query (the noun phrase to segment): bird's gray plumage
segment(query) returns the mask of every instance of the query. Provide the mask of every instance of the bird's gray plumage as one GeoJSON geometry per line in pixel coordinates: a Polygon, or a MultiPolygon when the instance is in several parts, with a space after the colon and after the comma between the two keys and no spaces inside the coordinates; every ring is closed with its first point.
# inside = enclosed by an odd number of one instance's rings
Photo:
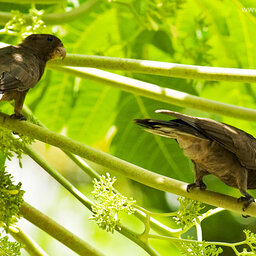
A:
{"type": "Polygon", "coordinates": [[[27,51],[21,44],[16,46],[10,46],[0,49],[0,92],[11,91],[9,90],[25,91],[35,86],[36,83],[38,82],[42,75],[44,70],[45,64],[42,60],[38,59],[36,55],[31,51],[27,51]]]}
{"type": "Polygon", "coordinates": [[[190,116],[176,112],[167,110],[158,110],[157,113],[167,114],[177,118],[183,121],[193,127],[201,133],[208,137],[208,138],[217,142],[223,147],[229,151],[235,154],[239,160],[242,166],[249,169],[255,170],[255,176],[256,174],[256,139],[251,135],[242,130],[227,124],[215,121],[210,119],[190,116]]]}
{"type": "Polygon", "coordinates": [[[151,119],[134,119],[135,123],[143,127],[147,131],[158,135],[175,139],[183,150],[185,155],[191,159],[195,166],[195,183],[188,185],[188,190],[194,187],[199,187],[204,190],[206,187],[202,180],[205,175],[212,174],[216,176],[225,183],[230,186],[238,188],[245,197],[241,197],[245,201],[244,210],[254,199],[245,191],[248,189],[256,189],[256,139],[251,135],[235,127],[206,118],[195,117],[168,110],[158,110],[155,112],[169,115],[178,119],[167,121],[151,119]]]}
{"type": "Polygon", "coordinates": [[[46,61],[60,57],[64,58],[66,54],[65,48],[59,38],[48,34],[33,34],[24,39],[24,40],[20,45],[8,46],[0,49],[0,94],[3,94],[2,100],[8,101],[13,100],[15,101],[15,113],[12,117],[21,119],[25,119],[21,114],[21,112],[26,94],[30,88],[34,87],[41,78],[44,72],[46,61]]]}

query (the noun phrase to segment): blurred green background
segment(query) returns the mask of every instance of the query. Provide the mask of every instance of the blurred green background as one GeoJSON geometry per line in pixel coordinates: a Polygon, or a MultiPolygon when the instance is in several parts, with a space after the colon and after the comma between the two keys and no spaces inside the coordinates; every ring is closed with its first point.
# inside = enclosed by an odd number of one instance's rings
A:
{"type": "MultiPolygon", "coordinates": [[[[248,8],[256,8],[256,3],[252,0],[143,0],[105,1],[101,0],[85,15],[79,16],[66,23],[47,26],[45,32],[57,34],[61,39],[69,53],[142,59],[208,66],[254,69],[256,65],[256,10],[249,12],[248,8]]],[[[47,70],[43,78],[36,87],[31,90],[26,98],[26,102],[37,118],[53,131],[62,133],[72,138],[155,172],[189,183],[193,181],[193,167],[190,161],[185,157],[175,141],[154,136],[143,131],[133,124],[133,118],[162,118],[153,111],[157,109],[169,109],[197,116],[207,117],[236,126],[256,136],[255,123],[179,107],[130,94],[108,86],[52,71],[47,70]]],[[[143,250],[124,237],[117,233],[113,235],[99,229],[95,223],[88,220],[90,213],[56,182],[28,158],[24,156],[23,169],[19,169],[17,161],[7,162],[8,170],[22,183],[25,191],[25,200],[56,220],[103,252],[108,255],[148,255],[143,250]]],[[[256,108],[256,90],[254,84],[190,80],[124,72],[120,74],[209,99],[250,108],[256,108]]],[[[244,239],[243,228],[256,232],[254,218],[243,219],[240,215],[225,211],[203,221],[203,239],[211,241],[236,242],[244,239]]],[[[176,210],[178,206],[175,196],[160,192],[127,179],[109,170],[111,174],[117,176],[116,188],[126,196],[132,196],[138,204],[152,211],[167,212],[176,210]]],[[[57,149],[35,142],[34,147],[49,162],[78,188],[88,196],[93,189],[91,180],[57,149]]],[[[51,255],[76,255],[22,219],[19,224],[51,255]]],[[[55,4],[37,4],[35,8],[44,10],[45,14],[58,13],[77,8],[86,1],[59,1],[55,4]]],[[[204,179],[208,189],[237,197],[241,196],[238,190],[229,187],[210,175],[204,179]]],[[[160,255],[181,255],[170,242],[152,241],[152,245],[159,251],[160,255]]],[[[32,5],[7,3],[0,1],[0,11],[7,12],[18,10],[27,14],[32,5]]],[[[124,216],[124,222],[136,230],[143,230],[133,217],[124,216]]],[[[17,36],[0,33],[0,41],[7,43],[17,43],[17,36]]],[[[163,218],[164,223],[175,228],[174,222],[169,218],[163,218]]],[[[92,165],[101,173],[106,173],[104,168],[92,165]]],[[[224,249],[223,255],[235,255],[231,251],[224,249]]],[[[188,235],[196,237],[195,230],[191,230],[188,235]]],[[[256,197],[254,191],[249,192],[256,197]]]]}

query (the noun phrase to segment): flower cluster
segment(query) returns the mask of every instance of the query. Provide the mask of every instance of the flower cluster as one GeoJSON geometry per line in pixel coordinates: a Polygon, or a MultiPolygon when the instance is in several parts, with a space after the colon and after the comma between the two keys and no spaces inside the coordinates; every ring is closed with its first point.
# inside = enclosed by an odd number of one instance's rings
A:
{"type": "Polygon", "coordinates": [[[42,32],[46,27],[43,20],[42,21],[42,16],[44,12],[43,10],[38,10],[34,8],[33,8],[29,10],[29,14],[31,15],[31,24],[27,25],[28,21],[27,21],[22,13],[18,11],[13,11],[11,12],[12,16],[12,19],[7,22],[5,26],[0,32],[3,34],[16,35],[20,37],[24,38],[31,34],[38,33],[42,33],[42,32]]]}
{"type": "Polygon", "coordinates": [[[221,247],[217,247],[214,245],[209,245],[205,243],[207,242],[196,242],[198,241],[192,242],[191,240],[188,242],[182,242],[180,243],[181,247],[181,251],[184,256],[217,256],[223,252],[222,248],[221,247]]]}
{"type": "Polygon", "coordinates": [[[180,202],[180,206],[178,210],[174,219],[177,224],[181,225],[182,228],[189,227],[193,222],[194,224],[195,220],[199,223],[198,217],[201,215],[201,210],[205,207],[203,206],[202,206],[201,202],[197,201],[184,197],[179,197],[178,200],[180,202]]]}
{"type": "Polygon", "coordinates": [[[131,198],[129,199],[115,191],[113,185],[117,179],[115,177],[111,178],[108,172],[105,177],[103,174],[99,180],[94,179],[93,184],[94,182],[94,189],[93,193],[95,198],[100,202],[98,203],[96,202],[92,208],[93,214],[90,219],[95,220],[100,227],[105,230],[113,233],[115,229],[119,229],[120,221],[118,217],[119,212],[124,212],[130,214],[134,213],[133,204],[136,202],[131,198]]]}
{"type": "Polygon", "coordinates": [[[1,193],[0,202],[0,222],[3,227],[8,231],[8,227],[12,224],[16,222],[19,215],[19,210],[21,203],[22,205],[24,192],[25,191],[21,190],[21,183],[14,185],[12,180],[12,176],[6,172],[4,167],[3,166],[0,170],[0,195],[1,193]]]}
{"type": "Polygon", "coordinates": [[[20,248],[21,250],[21,244],[20,244],[16,242],[11,242],[9,241],[7,236],[5,236],[0,238],[0,255],[13,256],[17,256],[21,255],[20,248]]]}

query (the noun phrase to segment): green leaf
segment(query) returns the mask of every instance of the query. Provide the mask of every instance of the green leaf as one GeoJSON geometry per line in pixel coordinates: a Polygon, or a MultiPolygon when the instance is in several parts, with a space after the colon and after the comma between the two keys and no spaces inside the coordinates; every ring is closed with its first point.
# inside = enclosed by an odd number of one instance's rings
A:
{"type": "Polygon", "coordinates": [[[78,97],[67,124],[68,136],[90,145],[98,142],[105,137],[108,131],[111,127],[116,114],[116,109],[118,102],[120,92],[116,89],[93,82],[89,81],[81,80],[80,85],[79,83],[78,97]]]}
{"type": "Polygon", "coordinates": [[[73,87],[74,77],[67,74],[62,74],[55,71],[49,80],[47,77],[48,73],[44,78],[47,83],[47,87],[42,87],[47,91],[42,99],[39,103],[35,111],[36,117],[45,124],[48,128],[57,132],[60,132],[63,128],[70,115],[71,110],[72,106],[73,94],[73,87]]]}
{"type": "Polygon", "coordinates": [[[161,103],[148,99],[123,93],[119,105],[119,112],[116,119],[115,124],[117,128],[117,132],[111,145],[113,153],[119,157],[150,170],[175,178],[189,182],[192,181],[192,176],[191,165],[175,141],[170,139],[164,138],[150,134],[137,127],[133,122],[133,119],[140,118],[149,118],[149,117],[161,119],[161,117],[153,112],[157,109],[165,109],[180,110],[180,108],[161,103]]]}

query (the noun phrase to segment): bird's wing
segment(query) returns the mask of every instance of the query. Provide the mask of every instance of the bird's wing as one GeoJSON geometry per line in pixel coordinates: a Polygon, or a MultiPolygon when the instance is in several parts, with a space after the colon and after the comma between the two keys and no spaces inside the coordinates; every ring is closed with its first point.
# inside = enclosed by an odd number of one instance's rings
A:
{"type": "Polygon", "coordinates": [[[235,127],[206,118],[193,117],[176,112],[167,110],[158,110],[155,112],[160,113],[167,114],[182,120],[183,121],[195,128],[207,137],[218,142],[222,146],[228,150],[236,155],[242,165],[246,168],[256,170],[256,139],[251,135],[235,127]]]}
{"type": "Polygon", "coordinates": [[[0,80],[0,92],[6,92],[4,91],[14,90],[18,88],[21,84],[21,81],[17,80],[16,78],[11,75],[11,72],[7,72],[5,71],[1,73],[0,80]]]}
{"type": "Polygon", "coordinates": [[[2,92],[12,90],[25,91],[32,87],[36,84],[40,77],[40,72],[39,68],[38,61],[33,54],[21,48],[18,48],[14,46],[8,46],[10,47],[1,48],[0,51],[0,91],[2,92]]]}

